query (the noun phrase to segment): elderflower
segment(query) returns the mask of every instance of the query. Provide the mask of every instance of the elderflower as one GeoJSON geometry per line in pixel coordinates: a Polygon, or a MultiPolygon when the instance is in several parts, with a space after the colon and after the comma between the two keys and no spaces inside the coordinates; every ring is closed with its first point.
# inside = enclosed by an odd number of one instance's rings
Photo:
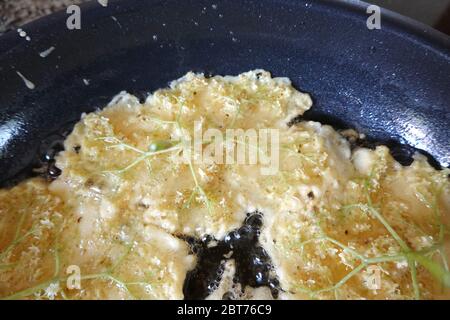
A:
{"type": "Polygon", "coordinates": [[[53,282],[55,283],[51,283],[45,290],[45,294],[44,292],[45,297],[46,297],[50,300],[54,300],[56,296],[57,296],[60,289],[59,284],[59,282],[53,282]]]}

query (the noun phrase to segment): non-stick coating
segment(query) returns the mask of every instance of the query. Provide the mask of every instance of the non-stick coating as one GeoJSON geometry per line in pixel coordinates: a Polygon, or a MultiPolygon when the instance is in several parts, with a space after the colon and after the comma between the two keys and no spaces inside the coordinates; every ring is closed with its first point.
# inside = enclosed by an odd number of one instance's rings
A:
{"type": "Polygon", "coordinates": [[[10,179],[29,164],[35,156],[41,141],[51,133],[78,119],[81,114],[103,106],[119,91],[124,90],[144,96],[147,92],[166,86],[168,82],[191,70],[214,74],[236,74],[256,68],[265,68],[277,76],[289,76],[297,88],[312,94],[315,104],[308,117],[344,127],[353,127],[371,138],[382,141],[393,140],[427,151],[444,166],[450,166],[450,47],[448,37],[422,25],[385,11],[382,15],[382,29],[369,31],[366,25],[366,4],[353,1],[258,0],[236,1],[222,0],[110,1],[107,9],[94,2],[82,7],[81,30],[67,30],[65,12],[44,18],[23,28],[31,38],[29,42],[13,30],[0,38],[0,182],[10,179]],[[17,70],[37,86],[34,90],[28,89],[18,75],[17,70]],[[55,50],[44,59],[39,53],[53,46],[55,50]]]}

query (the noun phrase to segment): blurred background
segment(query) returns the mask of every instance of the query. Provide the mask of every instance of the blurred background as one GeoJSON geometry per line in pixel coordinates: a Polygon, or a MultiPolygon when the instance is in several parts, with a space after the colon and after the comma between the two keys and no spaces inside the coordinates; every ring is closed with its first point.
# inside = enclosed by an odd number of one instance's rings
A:
{"type": "MultiPolygon", "coordinates": [[[[367,2],[373,3],[397,12],[427,24],[449,35],[450,35],[450,0],[368,0],[367,2]]],[[[79,4],[88,0],[0,0],[0,33],[20,26],[39,17],[65,8],[71,4],[79,4]]]]}

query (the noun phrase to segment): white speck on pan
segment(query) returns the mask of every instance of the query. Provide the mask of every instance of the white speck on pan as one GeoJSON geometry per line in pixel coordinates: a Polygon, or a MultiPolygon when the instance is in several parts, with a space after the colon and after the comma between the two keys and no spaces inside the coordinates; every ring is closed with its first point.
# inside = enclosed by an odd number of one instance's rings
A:
{"type": "Polygon", "coordinates": [[[90,83],[90,80],[83,78],[83,82],[87,87],[90,83]]]}
{"type": "Polygon", "coordinates": [[[108,0],[98,0],[98,3],[104,7],[107,7],[108,5],[108,0]]]}
{"type": "Polygon", "coordinates": [[[51,54],[55,49],[55,47],[51,46],[51,47],[39,53],[40,57],[45,58],[51,54]]]}
{"type": "Polygon", "coordinates": [[[27,35],[27,34],[23,29],[19,28],[18,30],[17,28],[17,31],[20,37],[24,38],[28,41],[32,40],[31,39],[31,37],[27,35]]]}
{"type": "Polygon", "coordinates": [[[119,27],[120,28],[122,29],[122,26],[118,20],[115,16],[111,16],[111,19],[116,22],[116,23],[119,27]]]}
{"type": "Polygon", "coordinates": [[[35,84],[26,78],[21,72],[17,71],[16,72],[18,75],[24,82],[28,89],[32,90],[35,89],[35,84]]]}

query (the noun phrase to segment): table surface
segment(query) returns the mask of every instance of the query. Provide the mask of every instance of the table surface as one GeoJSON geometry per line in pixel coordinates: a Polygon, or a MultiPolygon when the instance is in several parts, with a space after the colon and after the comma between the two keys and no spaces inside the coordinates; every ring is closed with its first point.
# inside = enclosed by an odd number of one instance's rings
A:
{"type": "MultiPolygon", "coordinates": [[[[70,5],[90,1],[88,0],[0,0],[0,33],[17,28],[26,23],[40,17],[65,8],[70,5]]],[[[450,35],[450,0],[366,0],[368,2],[379,5],[407,16],[427,24],[449,35],[450,35]]]]}

